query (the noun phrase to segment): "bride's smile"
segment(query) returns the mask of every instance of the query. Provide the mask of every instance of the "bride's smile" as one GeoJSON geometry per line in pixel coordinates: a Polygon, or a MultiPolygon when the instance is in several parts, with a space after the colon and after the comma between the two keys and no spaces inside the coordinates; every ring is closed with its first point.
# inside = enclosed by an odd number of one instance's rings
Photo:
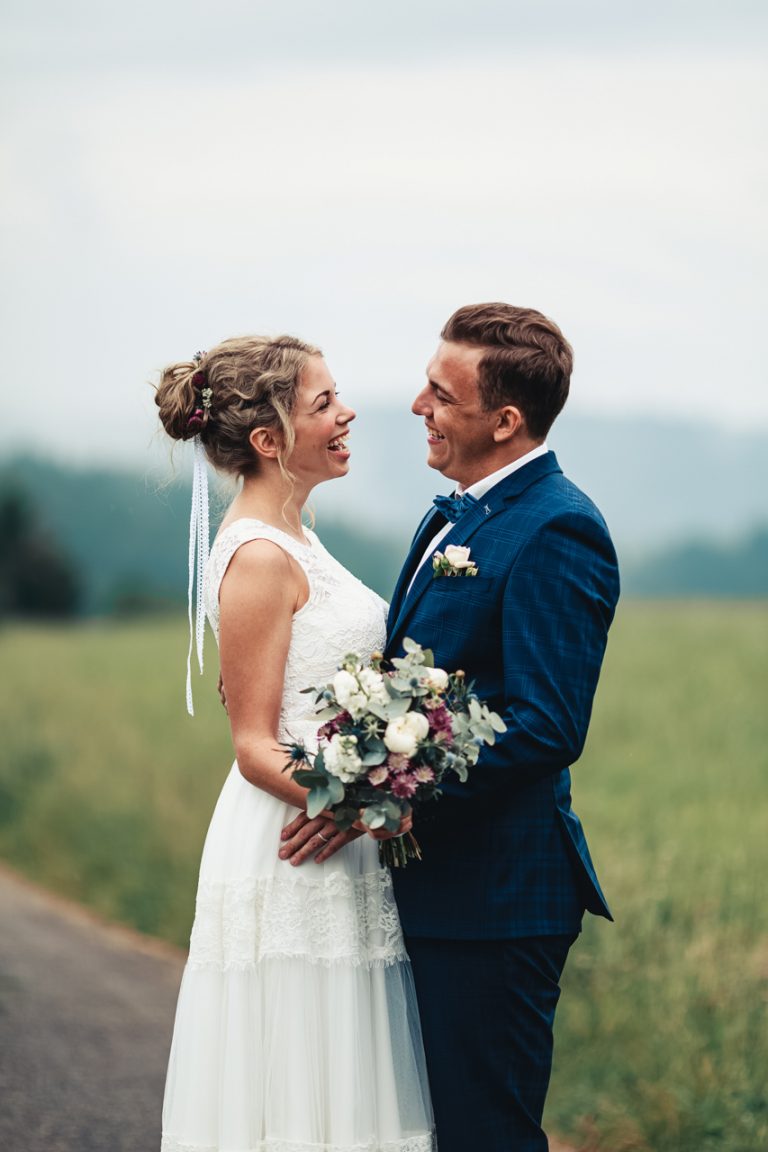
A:
{"type": "Polygon", "coordinates": [[[352,409],[344,405],[339,398],[334,381],[323,358],[319,356],[311,356],[305,366],[298,390],[293,417],[295,442],[287,462],[288,468],[299,479],[313,485],[322,481],[346,474],[349,468],[350,451],[348,443],[349,427],[356,414],[352,409]]]}

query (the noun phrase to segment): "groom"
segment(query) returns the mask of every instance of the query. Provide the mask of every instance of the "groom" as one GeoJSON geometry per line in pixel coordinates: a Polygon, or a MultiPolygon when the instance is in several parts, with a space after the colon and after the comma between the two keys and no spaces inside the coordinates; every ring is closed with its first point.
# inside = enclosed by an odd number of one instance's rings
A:
{"type": "Polygon", "coordinates": [[[463,306],[448,321],[412,411],[425,421],[429,465],[454,482],[460,499],[429,510],[418,528],[397,585],[390,610],[386,657],[399,656],[406,636],[433,650],[437,667],[464,670],[480,698],[504,717],[507,729],[493,747],[484,747],[466,783],[447,781],[433,811],[419,813],[416,829],[424,860],[394,872],[396,897],[416,983],[440,1152],[547,1152],[541,1121],[552,1061],[552,1031],[561,975],[570,946],[578,935],[584,910],[610,918],[579,821],[571,808],[569,767],[580,757],[619,587],[616,557],[605,523],[592,502],[564,476],[545,439],[568,394],[573,352],[557,326],[537,311],[500,304],[463,306]],[[467,549],[477,575],[433,577],[432,556],[453,546],[467,549]]]}

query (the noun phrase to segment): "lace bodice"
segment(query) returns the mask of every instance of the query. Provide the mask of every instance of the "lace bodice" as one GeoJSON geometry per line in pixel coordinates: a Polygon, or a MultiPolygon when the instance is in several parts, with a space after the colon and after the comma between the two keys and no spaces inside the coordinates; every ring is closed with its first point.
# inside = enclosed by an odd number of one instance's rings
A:
{"type": "Polygon", "coordinates": [[[330,555],[313,532],[304,529],[309,545],[303,545],[283,531],[254,519],[238,519],[220,532],[212,547],[205,576],[205,603],[207,615],[218,643],[219,631],[219,592],[222,580],[234,554],[241,545],[256,538],[270,540],[292,556],[305,572],[309,586],[309,600],[293,617],[292,635],[286,665],[279,737],[309,740],[316,730],[317,721],[313,714],[313,697],[302,693],[307,687],[323,685],[331,679],[344,655],[353,651],[366,661],[375,650],[383,651],[386,634],[386,602],[349,572],[330,555]]]}

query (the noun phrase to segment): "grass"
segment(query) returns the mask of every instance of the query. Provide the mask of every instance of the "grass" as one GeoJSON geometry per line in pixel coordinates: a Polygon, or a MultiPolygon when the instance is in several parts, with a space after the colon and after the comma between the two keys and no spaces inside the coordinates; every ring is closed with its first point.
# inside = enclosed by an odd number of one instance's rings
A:
{"type": "MultiPolygon", "coordinates": [[[[752,1152],[768,1147],[768,903],[764,895],[768,864],[768,722],[765,702],[768,643],[768,604],[634,604],[624,605],[614,626],[587,749],[574,771],[574,794],[617,923],[589,919],[566,967],[547,1124],[584,1152],[752,1152]]],[[[232,759],[228,728],[215,693],[215,652],[204,680],[195,682],[196,719],[186,717],[183,696],[185,637],[176,620],[63,628],[8,627],[0,633],[0,655],[7,682],[0,704],[0,855],[35,879],[114,917],[183,945],[189,934],[200,849],[213,803],[232,759]]]]}
{"type": "Polygon", "coordinates": [[[9,682],[0,702],[0,855],[37,881],[92,906],[105,915],[183,945],[188,940],[201,846],[213,804],[232,760],[228,724],[215,692],[216,654],[209,640],[209,667],[203,680],[194,675],[196,718],[187,717],[184,699],[185,629],[172,620],[67,628],[6,628],[0,635],[0,658],[9,682]]]}
{"type": "Polygon", "coordinates": [[[643,604],[623,607],[610,641],[588,746],[574,773],[574,791],[616,919],[611,927],[588,918],[566,970],[557,1031],[557,1054],[549,1110],[550,1126],[569,1135],[579,1148],[605,1151],[754,1152],[768,1147],[768,903],[764,895],[768,867],[768,712],[766,708],[766,662],[768,655],[768,604],[643,604]]]}

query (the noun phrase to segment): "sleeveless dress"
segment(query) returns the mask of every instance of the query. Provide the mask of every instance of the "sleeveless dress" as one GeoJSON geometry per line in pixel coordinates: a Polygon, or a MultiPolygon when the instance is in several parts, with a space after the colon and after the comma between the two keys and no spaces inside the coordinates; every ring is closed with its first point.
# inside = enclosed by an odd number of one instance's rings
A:
{"type": "MultiPolygon", "coordinates": [[[[188,961],[180,989],[164,1099],[162,1152],[433,1152],[433,1124],[415,994],[388,870],[379,865],[377,844],[368,836],[359,837],[320,866],[311,860],[296,868],[278,858],[280,831],[299,811],[245,781],[235,762],[218,799],[204,846],[188,961]]],[[[213,543],[205,579],[206,611],[218,642],[218,590],[233,554],[245,541],[269,539],[291,555],[305,571],[310,591],[308,602],[294,615],[280,719],[279,740],[302,740],[312,748],[319,722],[312,716],[313,698],[300,690],[329,681],[346,652],[355,651],[364,659],[384,646],[386,604],[340,565],[307,530],[308,546],[257,520],[240,519],[226,527],[213,543]]]]}

